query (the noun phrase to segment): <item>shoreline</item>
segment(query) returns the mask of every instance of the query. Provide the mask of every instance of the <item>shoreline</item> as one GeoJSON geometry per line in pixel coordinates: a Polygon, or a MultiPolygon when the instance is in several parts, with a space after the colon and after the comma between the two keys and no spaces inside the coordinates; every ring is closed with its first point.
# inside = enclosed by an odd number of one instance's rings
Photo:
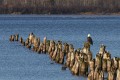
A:
{"type": "Polygon", "coordinates": [[[16,12],[9,14],[10,13],[6,14],[0,14],[1,15],[118,15],[119,17],[120,13],[120,12],[107,13],[102,12],[104,13],[91,12],[82,12],[73,14],[69,13],[71,14],[63,14],[65,13],[61,14],[53,14],[49,13],[45,14],[39,14],[35,13],[35,14],[30,13],[26,14],[23,14],[19,12],[16,12]]]}

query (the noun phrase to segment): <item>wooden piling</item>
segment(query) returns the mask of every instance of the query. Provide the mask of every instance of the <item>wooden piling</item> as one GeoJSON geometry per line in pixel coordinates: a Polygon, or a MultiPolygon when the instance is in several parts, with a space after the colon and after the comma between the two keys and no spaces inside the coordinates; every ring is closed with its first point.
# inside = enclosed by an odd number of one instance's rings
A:
{"type": "Polygon", "coordinates": [[[104,59],[102,61],[102,69],[103,71],[107,71],[107,61],[108,60],[104,59]]]}

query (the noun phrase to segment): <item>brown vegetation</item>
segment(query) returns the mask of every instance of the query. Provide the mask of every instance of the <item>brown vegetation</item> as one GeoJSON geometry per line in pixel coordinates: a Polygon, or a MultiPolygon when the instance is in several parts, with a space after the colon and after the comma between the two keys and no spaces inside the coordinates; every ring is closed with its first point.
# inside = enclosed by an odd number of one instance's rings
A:
{"type": "Polygon", "coordinates": [[[120,0],[0,0],[0,13],[3,14],[19,13],[24,14],[71,14],[91,12],[96,13],[116,13],[120,11],[120,0]]]}

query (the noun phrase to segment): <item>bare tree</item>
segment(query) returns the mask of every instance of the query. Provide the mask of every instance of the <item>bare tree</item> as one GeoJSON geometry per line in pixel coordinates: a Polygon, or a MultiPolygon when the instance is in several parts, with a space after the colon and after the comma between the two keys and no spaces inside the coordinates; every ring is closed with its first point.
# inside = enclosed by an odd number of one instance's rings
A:
{"type": "MultiPolygon", "coordinates": [[[[64,13],[77,13],[90,11],[93,12],[97,11],[102,12],[115,12],[115,11],[119,12],[120,10],[120,0],[0,0],[1,7],[0,7],[3,12],[7,12],[6,13],[17,11],[31,13],[59,13],[57,14],[61,13],[59,14],[64,13]]],[[[0,12],[2,13],[2,11],[0,12]]]]}

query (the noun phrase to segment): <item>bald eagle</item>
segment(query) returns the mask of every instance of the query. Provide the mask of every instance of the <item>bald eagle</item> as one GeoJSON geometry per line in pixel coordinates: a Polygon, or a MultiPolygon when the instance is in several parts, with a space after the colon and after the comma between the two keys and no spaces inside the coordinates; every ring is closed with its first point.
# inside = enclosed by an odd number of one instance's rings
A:
{"type": "Polygon", "coordinates": [[[92,45],[93,45],[93,41],[90,35],[91,34],[88,34],[87,41],[88,42],[92,45]]]}

